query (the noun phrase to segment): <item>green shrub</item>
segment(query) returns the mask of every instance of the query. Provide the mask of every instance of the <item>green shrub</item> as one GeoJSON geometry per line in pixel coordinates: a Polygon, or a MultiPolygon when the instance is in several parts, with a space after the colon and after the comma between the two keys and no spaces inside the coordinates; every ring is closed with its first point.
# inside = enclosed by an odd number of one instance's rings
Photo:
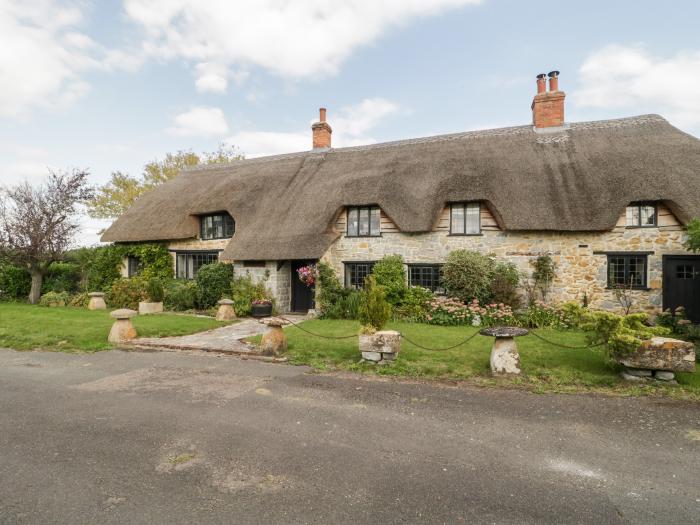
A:
{"type": "Polygon", "coordinates": [[[217,262],[200,267],[196,275],[197,293],[197,303],[199,308],[206,309],[215,306],[220,299],[231,296],[231,283],[233,276],[233,269],[232,265],[217,262]]]}
{"type": "Polygon", "coordinates": [[[267,288],[264,280],[254,283],[251,276],[248,274],[234,278],[231,284],[231,297],[234,302],[233,306],[237,316],[242,317],[250,315],[252,309],[251,305],[252,301],[270,300],[273,304],[273,311],[275,307],[275,302],[267,288]]]}
{"type": "Polygon", "coordinates": [[[197,296],[197,287],[195,282],[187,280],[169,280],[164,287],[164,308],[173,311],[186,311],[195,309],[197,296]]]}
{"type": "Polygon", "coordinates": [[[562,304],[560,308],[562,315],[562,321],[567,328],[578,329],[584,321],[589,313],[587,307],[580,304],[577,302],[571,301],[562,304]]]}
{"type": "Polygon", "coordinates": [[[449,295],[457,298],[466,303],[476,298],[480,304],[488,304],[492,298],[491,284],[493,279],[495,264],[493,258],[474,251],[462,250],[455,250],[449,254],[443,269],[443,283],[449,295]]]}
{"type": "Polygon", "coordinates": [[[121,278],[121,266],[126,255],[126,251],[125,247],[118,245],[113,245],[95,248],[91,253],[83,254],[82,258],[84,266],[83,270],[87,284],[87,289],[89,292],[98,291],[108,292],[114,282],[121,278]]]}
{"type": "Polygon", "coordinates": [[[372,273],[375,276],[376,284],[384,288],[387,301],[393,306],[399,305],[402,300],[407,288],[405,275],[403,258],[399,255],[390,255],[384,257],[373,266],[372,273]]]}
{"type": "Polygon", "coordinates": [[[31,285],[31,277],[27,269],[10,263],[5,261],[0,260],[0,299],[10,300],[19,299],[26,299],[30,291],[31,285]]]}
{"type": "Polygon", "coordinates": [[[145,300],[146,296],[143,281],[138,278],[121,278],[114,282],[106,294],[105,298],[108,305],[113,308],[127,308],[137,310],[139,302],[145,300]]]}
{"type": "Polygon", "coordinates": [[[358,317],[364,333],[373,333],[380,330],[384,327],[391,316],[391,305],[387,302],[385,292],[383,288],[377,285],[374,275],[370,275],[365,281],[365,285],[360,294],[360,302],[358,312],[358,317]]]}
{"type": "Polygon", "coordinates": [[[73,307],[86,308],[89,304],[90,298],[87,292],[81,292],[70,297],[69,306],[73,307]]]}
{"type": "Polygon", "coordinates": [[[551,256],[547,255],[541,255],[532,264],[534,268],[532,276],[535,286],[540,292],[542,299],[545,303],[553,282],[556,277],[556,273],[557,267],[551,256]]]}
{"type": "Polygon", "coordinates": [[[147,297],[151,302],[158,303],[163,302],[164,298],[164,290],[162,282],[158,277],[152,277],[147,281],[145,289],[147,297]]]}
{"type": "Polygon", "coordinates": [[[41,296],[40,300],[39,305],[47,307],[50,306],[60,306],[62,307],[67,305],[70,298],[68,292],[59,292],[49,291],[41,296]]]}
{"type": "Polygon", "coordinates": [[[596,311],[586,315],[581,327],[592,332],[589,338],[592,343],[604,343],[610,357],[627,354],[636,350],[643,341],[655,336],[661,336],[670,334],[670,329],[662,326],[653,327],[648,325],[648,315],[644,313],[638,313],[621,316],[610,312],[596,311]]]}
{"type": "Polygon", "coordinates": [[[337,318],[343,318],[331,315],[331,311],[335,312],[337,308],[338,303],[343,300],[346,295],[346,291],[330,265],[324,262],[317,263],[318,280],[317,284],[318,288],[318,300],[317,309],[320,317],[337,318]]]}
{"type": "Polygon", "coordinates": [[[497,262],[494,268],[491,284],[491,301],[495,303],[502,303],[508,305],[512,308],[517,308],[520,303],[520,298],[518,293],[519,277],[519,273],[515,265],[509,262],[497,262]]]}
{"type": "Polygon", "coordinates": [[[337,298],[336,302],[326,308],[321,315],[323,318],[330,319],[339,319],[354,320],[358,319],[358,314],[360,303],[360,293],[358,290],[350,289],[345,289],[342,294],[337,298]]]}
{"type": "Polygon", "coordinates": [[[561,328],[565,326],[564,317],[563,312],[557,307],[553,305],[548,305],[539,300],[534,302],[523,312],[519,316],[520,323],[528,327],[537,328],[561,328]]]}
{"type": "Polygon", "coordinates": [[[60,262],[53,262],[49,267],[42,284],[42,291],[45,293],[50,291],[57,292],[66,292],[73,293],[78,291],[80,286],[81,276],[80,268],[76,263],[60,262]]]}
{"type": "Polygon", "coordinates": [[[394,316],[398,319],[411,322],[424,322],[429,311],[430,303],[435,297],[433,293],[429,290],[421,287],[409,287],[404,294],[403,298],[399,306],[394,309],[394,316]]]}

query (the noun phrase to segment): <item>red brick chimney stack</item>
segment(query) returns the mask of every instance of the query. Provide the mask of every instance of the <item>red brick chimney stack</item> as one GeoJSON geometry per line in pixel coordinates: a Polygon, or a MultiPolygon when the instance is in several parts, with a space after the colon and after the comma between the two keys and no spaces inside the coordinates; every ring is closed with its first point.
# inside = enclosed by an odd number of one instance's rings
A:
{"type": "Polygon", "coordinates": [[[332,129],[326,121],[326,108],[319,108],[319,121],[312,125],[313,143],[313,149],[326,149],[331,148],[331,141],[332,129]]]}
{"type": "Polygon", "coordinates": [[[544,74],[537,75],[537,93],[534,98],[532,104],[533,124],[536,129],[543,129],[547,128],[560,127],[565,124],[564,115],[564,107],[565,93],[559,90],[559,71],[552,71],[548,74],[549,80],[549,91],[546,91],[546,83],[544,74]]]}

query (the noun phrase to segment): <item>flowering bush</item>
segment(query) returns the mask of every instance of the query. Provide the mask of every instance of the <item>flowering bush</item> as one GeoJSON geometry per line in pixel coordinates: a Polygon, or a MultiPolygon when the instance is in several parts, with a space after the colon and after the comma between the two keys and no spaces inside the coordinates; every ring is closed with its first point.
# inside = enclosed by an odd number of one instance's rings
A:
{"type": "Polygon", "coordinates": [[[314,286],[317,278],[317,269],[315,265],[306,265],[308,266],[301,267],[297,269],[298,279],[308,287],[314,286]]]}
{"type": "Polygon", "coordinates": [[[476,299],[467,304],[453,298],[437,297],[428,303],[428,312],[425,319],[429,324],[444,325],[442,326],[453,325],[496,326],[516,324],[516,319],[510,307],[502,303],[481,306],[476,299]]]}
{"type": "Polygon", "coordinates": [[[540,300],[536,300],[520,315],[521,323],[529,327],[538,328],[550,327],[553,328],[562,328],[568,326],[566,313],[561,308],[555,305],[549,305],[540,300]]]}

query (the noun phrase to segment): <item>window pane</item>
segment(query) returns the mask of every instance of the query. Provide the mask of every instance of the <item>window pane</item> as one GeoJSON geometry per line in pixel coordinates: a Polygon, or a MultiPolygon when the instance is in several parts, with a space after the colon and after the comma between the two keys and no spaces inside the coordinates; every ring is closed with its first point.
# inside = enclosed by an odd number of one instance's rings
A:
{"type": "Polygon", "coordinates": [[[455,204],[451,206],[451,230],[450,230],[452,234],[465,234],[464,213],[464,206],[459,204],[455,204]]]}
{"type": "Polygon", "coordinates": [[[640,223],[640,211],[639,206],[628,206],[626,209],[626,226],[638,226],[640,223]]]}
{"type": "Polygon", "coordinates": [[[187,278],[186,271],[186,254],[177,254],[177,279],[183,279],[187,278]]]}
{"type": "Polygon", "coordinates": [[[186,257],[187,261],[186,268],[187,268],[186,273],[186,278],[189,279],[193,279],[194,277],[194,257],[190,254],[189,253],[186,257]]]}
{"type": "Polygon", "coordinates": [[[376,207],[371,208],[370,223],[370,235],[376,236],[380,235],[380,208],[376,207]]]}
{"type": "Polygon", "coordinates": [[[466,233],[471,234],[476,234],[480,233],[480,203],[468,203],[466,206],[466,233]]]}
{"type": "Polygon", "coordinates": [[[213,229],[213,234],[214,238],[223,238],[224,234],[223,229],[223,215],[217,215],[212,217],[213,229]]]}
{"type": "Polygon", "coordinates": [[[610,257],[609,260],[610,284],[613,285],[625,285],[625,257],[610,257]]]}
{"type": "Polygon", "coordinates": [[[629,257],[629,274],[626,278],[626,284],[633,286],[644,286],[646,281],[645,262],[645,257],[629,257]]]}
{"type": "Polygon", "coordinates": [[[229,215],[225,215],[224,217],[225,227],[225,237],[229,238],[233,236],[235,230],[235,226],[233,218],[229,215]]]}
{"type": "Polygon", "coordinates": [[[642,205],[641,210],[640,217],[642,226],[652,226],[656,225],[656,207],[652,205],[642,205]]]}
{"type": "Polygon", "coordinates": [[[358,209],[356,208],[349,208],[347,215],[347,222],[348,220],[347,229],[347,236],[357,236],[359,232],[359,228],[358,209]]]}
{"type": "Polygon", "coordinates": [[[363,287],[365,279],[371,272],[374,265],[374,263],[346,263],[346,286],[349,287],[358,289],[363,287]]]}
{"type": "Polygon", "coordinates": [[[420,286],[435,291],[439,290],[441,288],[440,284],[441,278],[440,269],[440,265],[414,265],[409,267],[409,284],[412,286],[420,286]]]}
{"type": "Polygon", "coordinates": [[[369,208],[360,208],[359,213],[359,235],[363,236],[364,235],[369,235],[369,208]]]}

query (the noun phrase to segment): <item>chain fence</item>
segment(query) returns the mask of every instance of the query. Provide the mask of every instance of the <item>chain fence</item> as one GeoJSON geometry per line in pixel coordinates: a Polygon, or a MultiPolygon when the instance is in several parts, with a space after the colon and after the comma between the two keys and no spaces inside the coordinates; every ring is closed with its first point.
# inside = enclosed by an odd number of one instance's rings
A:
{"type": "MultiPolygon", "coordinates": [[[[416,342],[411,339],[403,333],[399,332],[402,339],[416,347],[428,351],[448,351],[464,345],[471,341],[474,337],[480,334],[478,330],[470,336],[456,344],[447,347],[439,348],[430,348],[416,342]]],[[[530,330],[528,335],[532,335],[542,341],[550,345],[570,350],[589,349],[604,346],[605,342],[592,343],[584,346],[574,346],[556,342],[546,338],[540,335],[533,330],[530,330]]],[[[332,336],[313,332],[303,327],[299,324],[287,318],[279,317],[301,331],[313,336],[329,340],[344,340],[358,337],[358,334],[342,336],[332,336]]]]}

